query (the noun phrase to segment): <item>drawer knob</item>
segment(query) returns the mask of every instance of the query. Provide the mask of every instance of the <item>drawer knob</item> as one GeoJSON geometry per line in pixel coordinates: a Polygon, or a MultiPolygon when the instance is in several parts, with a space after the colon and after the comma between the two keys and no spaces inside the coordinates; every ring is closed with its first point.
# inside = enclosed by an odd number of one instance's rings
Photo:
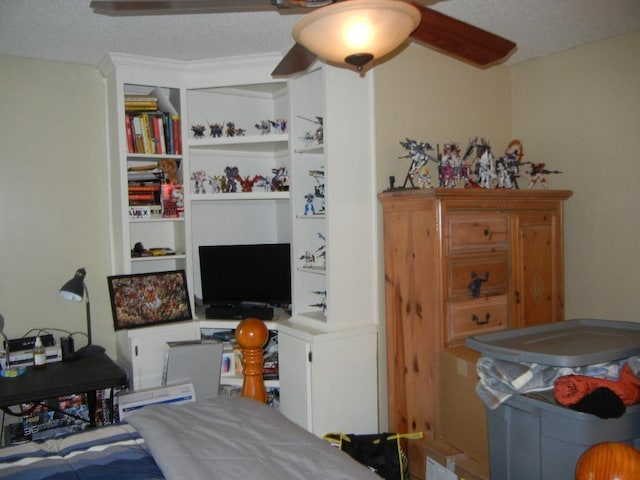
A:
{"type": "Polygon", "coordinates": [[[489,271],[485,272],[485,277],[481,278],[476,272],[472,271],[471,276],[472,279],[469,285],[470,290],[473,298],[477,298],[481,296],[481,287],[484,282],[488,281],[489,277],[489,271]]]}
{"type": "Polygon", "coordinates": [[[489,228],[490,227],[485,227],[484,231],[484,235],[485,237],[489,237],[491,236],[491,232],[489,228]]]}
{"type": "Polygon", "coordinates": [[[478,325],[485,325],[489,323],[490,317],[490,313],[486,312],[484,320],[482,320],[475,314],[472,315],[472,321],[478,325]]]}

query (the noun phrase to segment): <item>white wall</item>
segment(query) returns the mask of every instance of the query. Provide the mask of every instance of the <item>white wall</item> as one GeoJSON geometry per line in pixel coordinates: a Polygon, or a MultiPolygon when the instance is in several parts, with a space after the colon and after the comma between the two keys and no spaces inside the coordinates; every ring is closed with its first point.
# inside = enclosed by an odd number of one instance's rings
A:
{"type": "MultiPolygon", "coordinates": [[[[95,67],[0,56],[0,117],[2,121],[0,136],[2,173],[0,177],[0,262],[2,269],[0,276],[0,311],[5,318],[8,337],[23,336],[29,329],[52,328],[86,332],[85,305],[63,300],[56,292],[82,266],[88,271],[87,282],[92,306],[94,343],[104,345],[112,354],[115,346],[106,278],[110,270],[106,168],[104,91],[101,76],[95,67]]],[[[77,346],[84,344],[84,338],[77,336],[77,346]]]]}

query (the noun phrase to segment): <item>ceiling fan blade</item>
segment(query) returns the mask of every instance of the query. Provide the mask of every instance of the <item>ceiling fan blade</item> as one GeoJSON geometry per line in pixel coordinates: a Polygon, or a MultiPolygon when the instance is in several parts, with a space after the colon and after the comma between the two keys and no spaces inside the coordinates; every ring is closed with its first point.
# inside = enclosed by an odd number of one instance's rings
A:
{"type": "Polygon", "coordinates": [[[297,43],[287,52],[287,53],[271,74],[273,77],[288,76],[305,71],[316,60],[317,56],[303,46],[297,43]]]}
{"type": "Polygon", "coordinates": [[[278,5],[276,1],[266,0],[140,0],[136,1],[130,0],[94,0],[89,4],[95,13],[118,16],[135,15],[212,13],[252,11],[263,11],[276,9],[278,5]]]}
{"type": "Polygon", "coordinates": [[[335,0],[136,0],[93,0],[89,5],[96,13],[115,16],[167,14],[186,14],[209,13],[240,12],[278,10],[284,13],[299,13],[307,9],[320,7],[331,3],[335,0]]]}
{"type": "Polygon", "coordinates": [[[517,47],[514,42],[448,16],[419,4],[413,3],[421,11],[422,21],[411,35],[412,39],[435,48],[449,55],[469,62],[477,66],[486,67],[505,59],[517,47]]]}

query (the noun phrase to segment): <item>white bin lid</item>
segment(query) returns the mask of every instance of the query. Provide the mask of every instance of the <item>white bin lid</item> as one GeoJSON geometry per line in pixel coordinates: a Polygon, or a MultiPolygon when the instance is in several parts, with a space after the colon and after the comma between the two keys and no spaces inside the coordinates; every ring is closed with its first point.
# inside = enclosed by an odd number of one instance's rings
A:
{"type": "Polygon", "coordinates": [[[640,323],[593,319],[575,319],[558,322],[467,337],[465,345],[491,358],[520,363],[534,363],[562,367],[573,367],[603,363],[640,355],[640,323]]]}

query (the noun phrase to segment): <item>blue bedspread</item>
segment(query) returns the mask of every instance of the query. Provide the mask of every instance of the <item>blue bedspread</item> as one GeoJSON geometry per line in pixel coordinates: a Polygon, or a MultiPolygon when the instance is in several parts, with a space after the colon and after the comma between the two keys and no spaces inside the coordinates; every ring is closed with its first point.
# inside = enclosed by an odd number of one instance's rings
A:
{"type": "Polygon", "coordinates": [[[0,478],[19,480],[135,480],[164,479],[162,473],[148,451],[143,440],[134,428],[127,424],[118,424],[104,427],[57,439],[52,439],[41,442],[31,442],[0,450],[0,478]]]}

